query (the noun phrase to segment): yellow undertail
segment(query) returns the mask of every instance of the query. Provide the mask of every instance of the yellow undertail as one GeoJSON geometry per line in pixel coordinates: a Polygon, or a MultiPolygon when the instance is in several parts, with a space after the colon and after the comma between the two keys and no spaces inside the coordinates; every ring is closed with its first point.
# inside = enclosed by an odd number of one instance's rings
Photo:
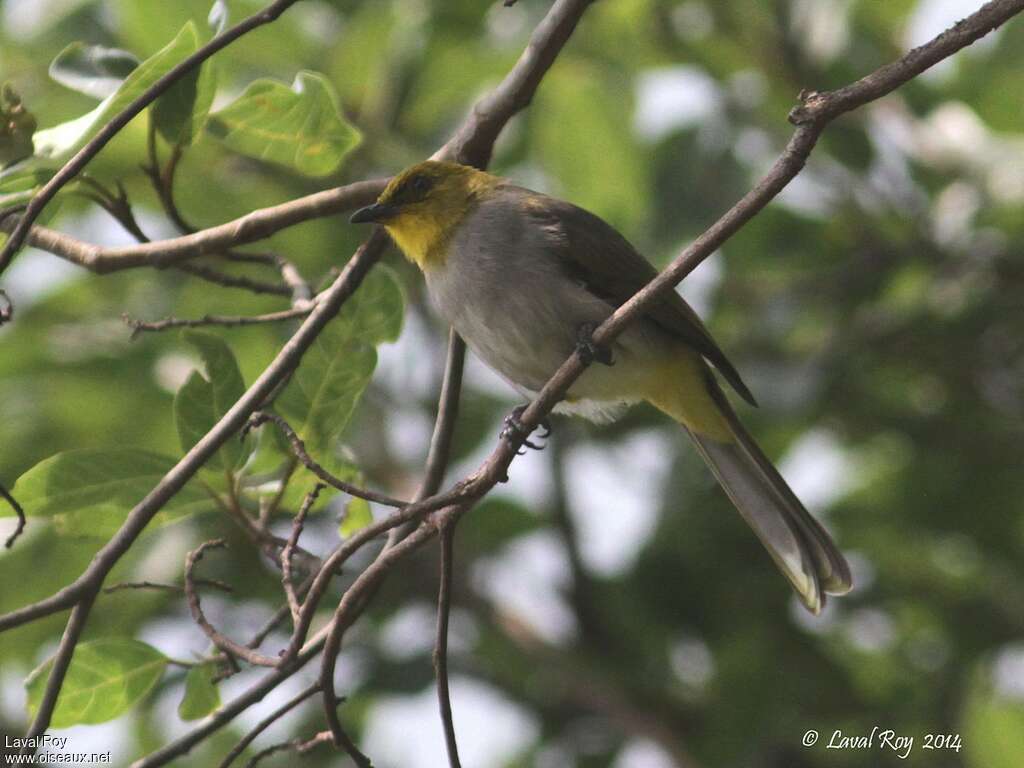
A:
{"type": "Polygon", "coordinates": [[[727,418],[712,395],[709,386],[710,373],[706,364],[698,353],[682,345],[672,357],[659,363],[648,385],[645,397],[647,401],[694,433],[725,443],[731,443],[735,440],[727,418]]]}

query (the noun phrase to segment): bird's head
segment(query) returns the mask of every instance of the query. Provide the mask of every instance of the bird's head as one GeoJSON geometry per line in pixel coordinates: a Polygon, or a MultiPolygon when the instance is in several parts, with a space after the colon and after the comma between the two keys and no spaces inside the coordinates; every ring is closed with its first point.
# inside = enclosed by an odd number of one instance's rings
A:
{"type": "Polygon", "coordinates": [[[456,227],[483,196],[499,182],[497,177],[464,165],[435,161],[426,161],[407,168],[393,178],[374,204],[356,211],[349,220],[354,223],[374,222],[381,224],[407,257],[425,270],[444,262],[448,242],[456,227]]]}

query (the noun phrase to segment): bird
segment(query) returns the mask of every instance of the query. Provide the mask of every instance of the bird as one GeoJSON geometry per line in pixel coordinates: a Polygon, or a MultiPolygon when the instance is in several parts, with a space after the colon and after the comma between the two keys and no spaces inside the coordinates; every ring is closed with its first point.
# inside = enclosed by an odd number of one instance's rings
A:
{"type": "MultiPolygon", "coordinates": [[[[626,407],[644,400],[683,426],[718,481],[810,613],[820,614],[828,594],[841,595],[853,587],[849,565],[822,525],[811,516],[739,420],[713,370],[745,401],[757,405],[751,392],[696,313],[677,292],[668,292],[652,303],[607,348],[594,344],[589,334],[658,273],[654,266],[605,220],[571,203],[519,186],[509,180],[466,165],[428,159],[395,175],[374,203],[355,211],[350,222],[380,224],[403,254],[422,271],[428,294],[439,312],[480,359],[528,399],[533,397],[566,359],[576,351],[601,364],[587,366],[555,410],[600,422],[616,418],[626,407]]],[[[515,428],[517,410],[507,422],[515,428]]]]}

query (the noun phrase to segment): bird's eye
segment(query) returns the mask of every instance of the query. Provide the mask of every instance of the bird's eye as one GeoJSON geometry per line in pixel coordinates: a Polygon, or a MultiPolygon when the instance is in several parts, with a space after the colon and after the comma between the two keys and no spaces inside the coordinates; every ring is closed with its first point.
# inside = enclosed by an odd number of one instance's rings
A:
{"type": "Polygon", "coordinates": [[[428,192],[432,185],[431,179],[425,176],[419,175],[413,178],[410,182],[410,188],[419,196],[424,195],[428,192]]]}

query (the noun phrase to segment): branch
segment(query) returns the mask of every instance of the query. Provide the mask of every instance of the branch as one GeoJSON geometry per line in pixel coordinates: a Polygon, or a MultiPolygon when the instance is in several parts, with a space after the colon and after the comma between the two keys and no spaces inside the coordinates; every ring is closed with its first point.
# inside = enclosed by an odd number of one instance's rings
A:
{"type": "Polygon", "coordinates": [[[158,321],[143,321],[125,314],[121,318],[131,329],[131,339],[134,340],[139,334],[147,332],[159,332],[170,329],[188,327],[186,328],[211,326],[234,327],[281,322],[306,316],[313,310],[309,305],[287,310],[252,316],[236,316],[208,315],[193,319],[186,318],[168,317],[158,321]]]}
{"type": "MultiPolygon", "coordinates": [[[[120,582],[102,589],[102,593],[109,594],[120,591],[133,590],[150,590],[175,592],[185,594],[185,589],[183,585],[145,581],[139,582],[120,582]]],[[[229,593],[235,592],[231,586],[222,581],[213,579],[195,579],[194,584],[198,586],[205,586],[229,593]]]]}
{"type": "Polygon", "coordinates": [[[298,0],[275,0],[265,8],[215,37],[161,77],[117,114],[42,187],[31,199],[8,241],[0,252],[0,274],[6,269],[17,250],[22,246],[33,224],[45,207],[67,183],[71,181],[133,118],[165,92],[176,82],[214,54],[250,31],[275,20],[298,0]]]}
{"type": "Polygon", "coordinates": [[[440,537],[440,572],[437,617],[437,628],[433,661],[435,669],[440,712],[445,735],[446,746],[450,768],[461,768],[454,726],[450,695],[448,669],[448,640],[453,562],[453,544],[455,525],[451,524],[442,529],[440,537]]]}
{"type": "Polygon", "coordinates": [[[451,329],[449,333],[449,341],[445,367],[434,430],[432,434],[424,475],[415,500],[420,500],[437,492],[443,480],[444,473],[449,461],[457,416],[462,383],[466,346],[455,330],[451,329]]]}
{"type": "Polygon", "coordinates": [[[184,588],[191,615],[196,623],[216,647],[228,654],[242,659],[255,666],[274,667],[278,660],[263,655],[252,649],[242,645],[221,634],[206,618],[201,608],[199,596],[193,580],[193,571],[208,549],[226,548],[226,543],[222,538],[204,542],[196,549],[187,554],[184,578],[184,588]]]}
{"type": "Polygon", "coordinates": [[[267,728],[301,703],[317,693],[319,689],[319,684],[313,684],[275,710],[262,720],[239,741],[226,756],[217,768],[229,768],[236,758],[242,754],[248,745],[254,741],[257,736],[267,728]]]}
{"type": "Polygon", "coordinates": [[[58,699],[75,648],[84,629],[95,598],[95,593],[83,598],[72,611],[66,626],[49,674],[43,696],[35,716],[26,733],[26,742],[21,751],[21,755],[32,755],[35,751],[35,738],[46,732],[58,699]]]}
{"type": "MultiPolygon", "coordinates": [[[[334,691],[334,678],[335,666],[343,634],[356,618],[357,608],[361,605],[364,594],[376,588],[393,565],[428,541],[436,532],[431,525],[422,525],[402,541],[394,546],[385,549],[377,559],[361,573],[344,594],[326,631],[326,638],[323,649],[323,657],[319,678],[326,718],[336,746],[345,747],[347,737],[341,726],[336,710],[339,700],[334,691]]],[[[445,515],[443,510],[437,516],[445,515]]]]}
{"type": "MultiPolygon", "coordinates": [[[[105,274],[126,269],[145,267],[165,267],[207,254],[218,254],[232,247],[261,240],[281,230],[313,219],[335,215],[372,202],[384,188],[387,180],[370,180],[323,191],[267,208],[258,209],[235,220],[184,236],[120,247],[104,247],[86,243],[54,230],[38,225],[32,227],[25,240],[30,244],[99,274],[105,274]]],[[[13,234],[25,219],[26,213],[13,213],[0,219],[0,230],[13,234]]]]}
{"type": "Polygon", "coordinates": [[[1023,0],[992,0],[927,43],[912,50],[896,61],[883,66],[851,84],[830,92],[812,92],[800,94],[802,104],[791,111],[789,120],[796,125],[812,123],[822,127],[835,118],[888,94],[934,65],[984,36],[1005,23],[1024,9],[1023,0]]]}
{"type": "Polygon", "coordinates": [[[288,297],[292,297],[293,289],[284,283],[271,283],[254,279],[243,275],[228,274],[198,263],[178,263],[175,268],[183,272],[190,274],[208,282],[227,287],[244,289],[257,294],[268,294],[288,297]]]}
{"type": "Polygon", "coordinates": [[[298,738],[272,745],[258,753],[246,764],[245,768],[255,768],[263,759],[276,753],[291,750],[303,755],[319,745],[331,742],[331,734],[328,730],[317,734],[312,738],[305,740],[298,738]]]}
{"type": "Polygon", "coordinates": [[[526,48],[511,71],[496,88],[475,104],[469,117],[452,138],[434,155],[434,159],[453,159],[467,164],[485,167],[489,162],[494,143],[502,129],[511,117],[529,105],[542,79],[575,29],[584,12],[593,0],[565,0],[555,3],[533,32],[526,48]]]}

